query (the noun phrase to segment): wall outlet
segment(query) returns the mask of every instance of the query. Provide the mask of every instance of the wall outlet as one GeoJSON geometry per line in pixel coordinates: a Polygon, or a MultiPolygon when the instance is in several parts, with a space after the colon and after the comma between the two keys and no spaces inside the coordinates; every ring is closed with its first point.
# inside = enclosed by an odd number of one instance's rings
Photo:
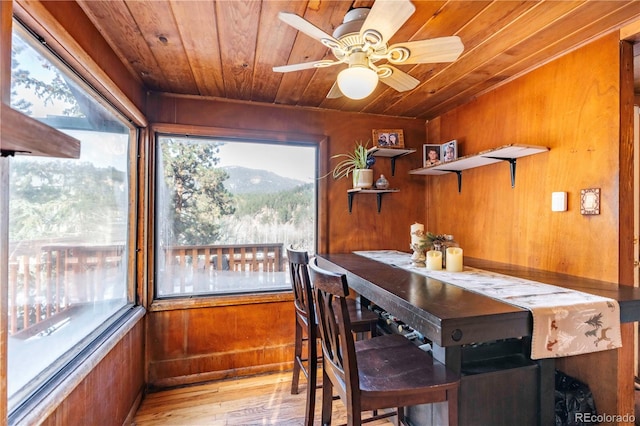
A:
{"type": "Polygon", "coordinates": [[[551,208],[553,212],[559,212],[567,210],[567,192],[552,192],[552,206],[551,208]]]}

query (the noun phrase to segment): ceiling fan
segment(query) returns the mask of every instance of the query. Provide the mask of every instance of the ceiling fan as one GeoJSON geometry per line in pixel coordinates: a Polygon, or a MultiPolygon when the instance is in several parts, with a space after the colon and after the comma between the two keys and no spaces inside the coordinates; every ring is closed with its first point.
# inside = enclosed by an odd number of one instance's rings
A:
{"type": "Polygon", "coordinates": [[[341,25],[336,28],[332,36],[303,18],[292,13],[280,12],[279,19],[320,42],[331,49],[336,60],[324,60],[273,67],[274,72],[288,72],[314,68],[321,68],[346,63],[349,67],[339,73],[336,82],[328,93],[327,98],[337,98],[344,95],[352,99],[363,99],[372,93],[379,80],[400,92],[411,90],[419,84],[419,80],[396,68],[392,64],[409,64],[451,62],[456,60],[462,52],[464,47],[459,37],[453,36],[397,43],[389,46],[388,42],[415,11],[415,6],[408,0],[376,0],[372,8],[355,8],[347,12],[341,25]],[[387,62],[380,64],[376,64],[383,60],[387,62]]]}

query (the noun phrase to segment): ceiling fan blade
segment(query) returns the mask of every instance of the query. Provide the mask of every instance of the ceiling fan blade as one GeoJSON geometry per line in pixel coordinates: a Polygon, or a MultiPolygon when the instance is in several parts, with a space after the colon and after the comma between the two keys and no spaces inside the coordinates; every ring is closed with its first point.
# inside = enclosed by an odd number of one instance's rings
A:
{"type": "Polygon", "coordinates": [[[343,96],[343,94],[340,90],[336,81],[334,83],[326,97],[326,98],[333,99],[339,98],[343,96]]]}
{"type": "Polygon", "coordinates": [[[385,64],[377,68],[383,69],[387,69],[391,71],[390,75],[386,77],[380,77],[380,81],[386,84],[396,90],[400,92],[405,92],[413,89],[421,82],[408,74],[390,65],[385,64]]]}
{"type": "Polygon", "coordinates": [[[376,0],[362,26],[360,33],[362,36],[366,30],[374,30],[380,33],[382,37],[382,42],[385,43],[395,34],[415,11],[415,6],[408,0],[376,0]]]}
{"type": "Polygon", "coordinates": [[[394,48],[405,48],[409,50],[409,55],[407,59],[403,61],[394,61],[392,54],[388,61],[394,63],[411,64],[424,63],[432,63],[453,62],[460,56],[464,49],[464,45],[458,36],[450,36],[431,39],[406,42],[393,45],[389,47],[388,51],[392,52],[394,48]]]}
{"type": "Polygon", "coordinates": [[[295,14],[286,12],[279,12],[279,19],[291,26],[313,38],[320,41],[324,39],[329,40],[337,44],[340,44],[334,37],[328,34],[324,31],[303,18],[295,14]]]}
{"type": "Polygon", "coordinates": [[[340,61],[322,60],[317,61],[287,65],[273,67],[273,72],[288,72],[297,71],[314,68],[323,68],[342,63],[340,61]]]}

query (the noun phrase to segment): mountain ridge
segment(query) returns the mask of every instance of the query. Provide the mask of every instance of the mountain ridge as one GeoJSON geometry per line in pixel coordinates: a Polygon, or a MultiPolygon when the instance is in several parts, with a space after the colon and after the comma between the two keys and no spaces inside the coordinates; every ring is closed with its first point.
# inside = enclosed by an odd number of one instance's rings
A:
{"type": "Polygon", "coordinates": [[[235,194],[250,193],[275,193],[292,189],[298,186],[306,184],[306,182],[299,180],[285,177],[269,171],[238,166],[226,166],[221,168],[228,173],[229,177],[224,183],[225,188],[230,192],[235,194]]]}

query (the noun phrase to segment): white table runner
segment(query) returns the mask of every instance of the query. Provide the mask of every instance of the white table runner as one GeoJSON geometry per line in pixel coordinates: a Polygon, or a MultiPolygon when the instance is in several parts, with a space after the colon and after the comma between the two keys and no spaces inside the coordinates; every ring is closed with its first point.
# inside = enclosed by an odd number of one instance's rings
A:
{"type": "Polygon", "coordinates": [[[409,254],[397,251],[357,251],[353,253],[407,270],[493,298],[532,311],[533,321],[531,358],[536,359],[569,356],[618,348],[622,346],[621,340],[619,304],[615,300],[556,286],[469,267],[465,266],[463,272],[433,271],[412,265],[409,254]]]}

